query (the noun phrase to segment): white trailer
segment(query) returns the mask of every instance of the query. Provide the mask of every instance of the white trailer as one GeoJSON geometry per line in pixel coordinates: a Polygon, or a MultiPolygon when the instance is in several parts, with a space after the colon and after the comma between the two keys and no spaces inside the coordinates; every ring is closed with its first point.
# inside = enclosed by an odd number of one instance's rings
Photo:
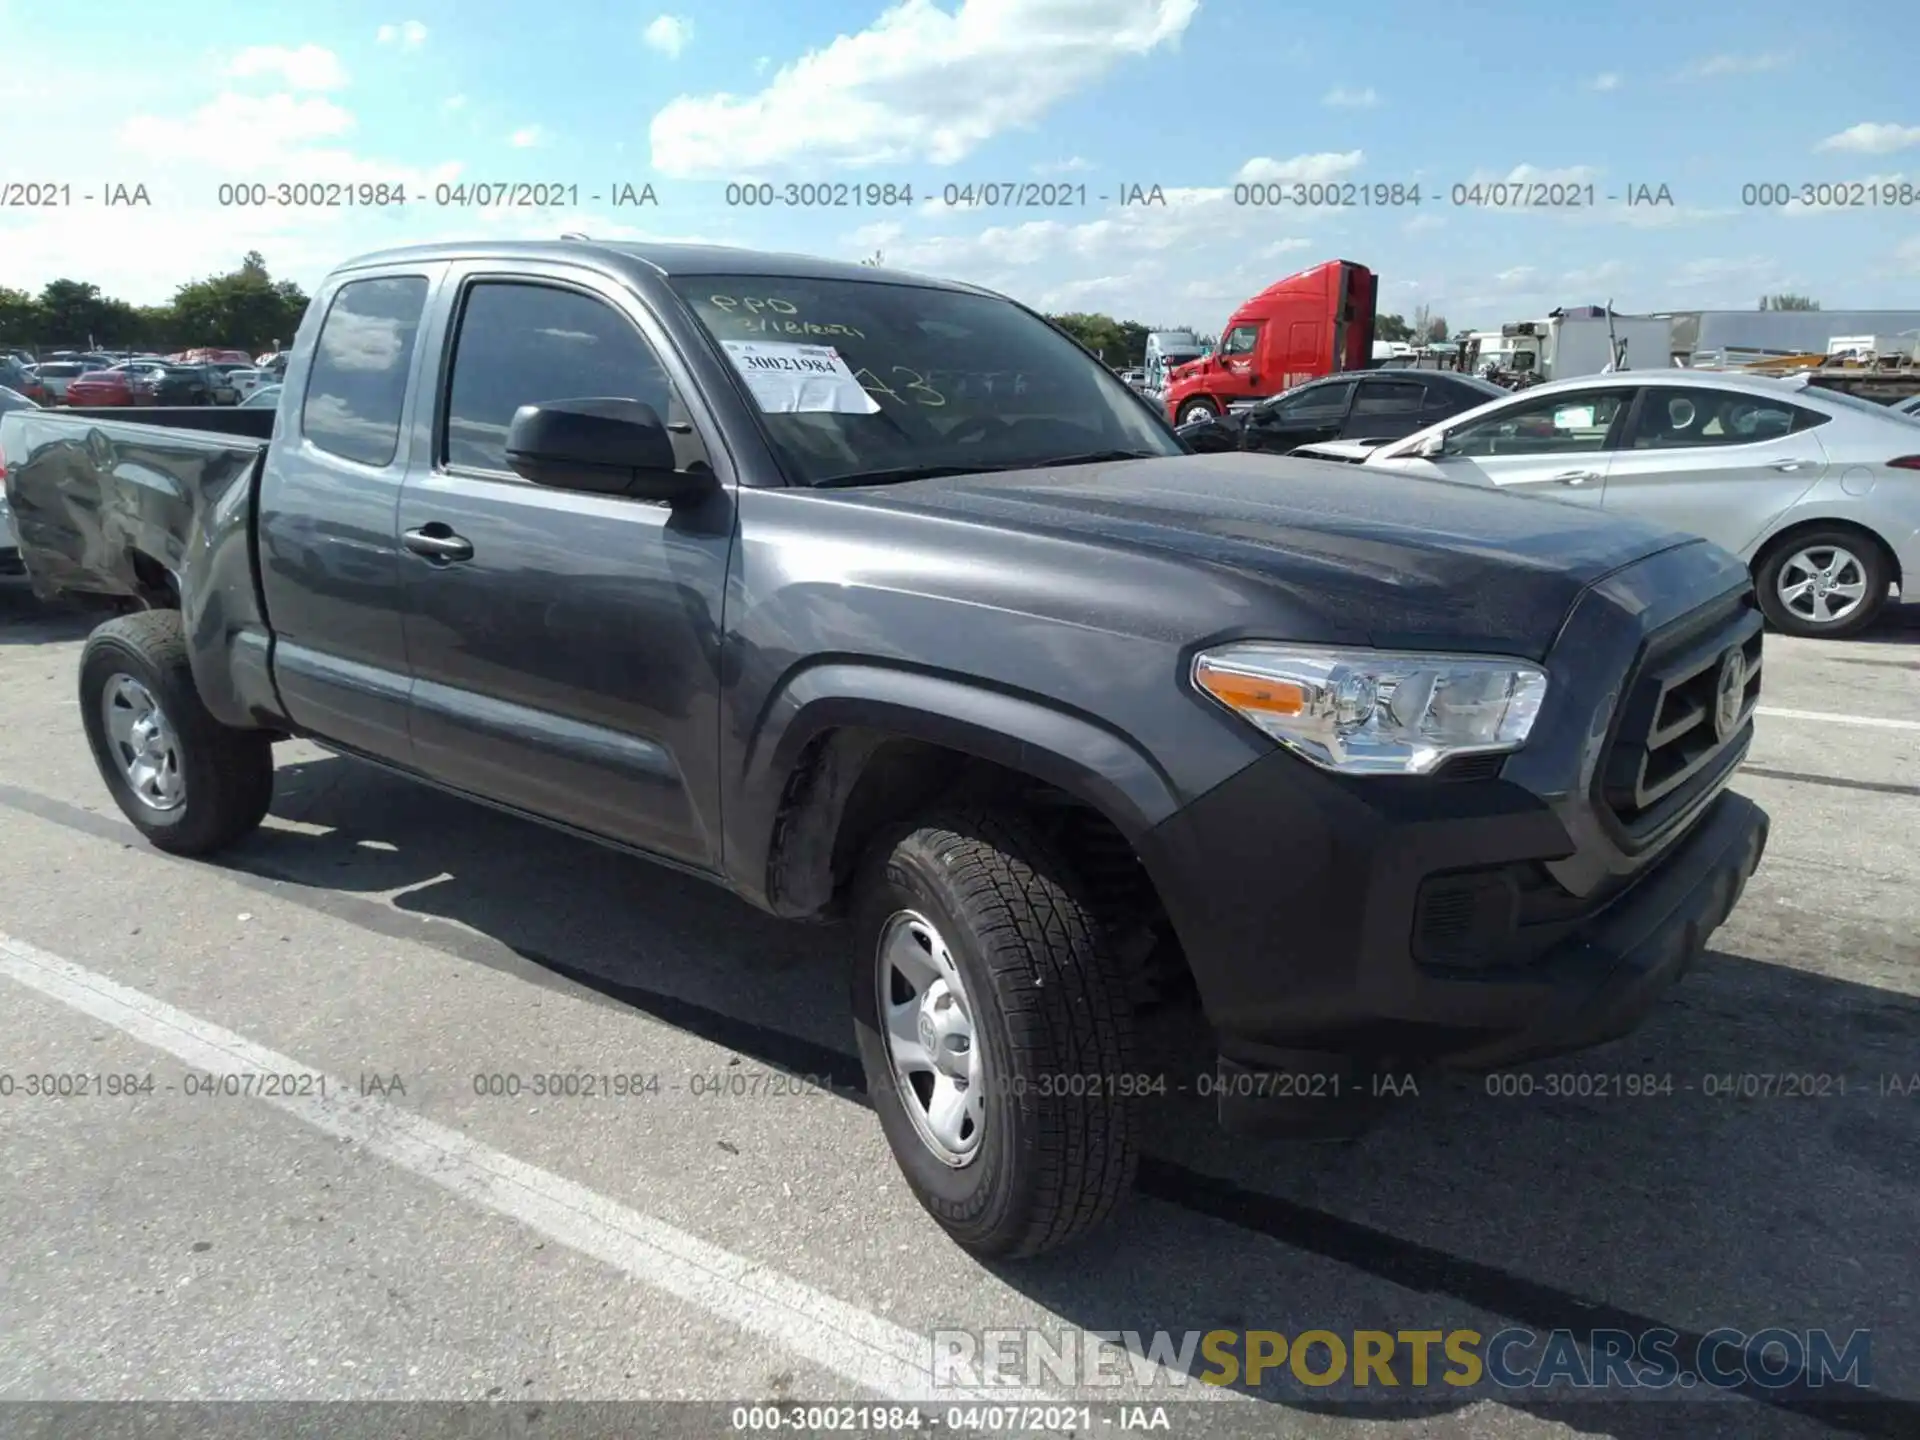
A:
{"type": "Polygon", "coordinates": [[[1608,314],[1555,315],[1543,321],[1531,321],[1503,326],[1503,334],[1517,356],[1532,346],[1536,359],[1513,368],[1536,370],[1544,380],[1556,380],[1626,370],[1664,369],[1673,367],[1672,321],[1664,317],[1607,315],[1608,314]]]}

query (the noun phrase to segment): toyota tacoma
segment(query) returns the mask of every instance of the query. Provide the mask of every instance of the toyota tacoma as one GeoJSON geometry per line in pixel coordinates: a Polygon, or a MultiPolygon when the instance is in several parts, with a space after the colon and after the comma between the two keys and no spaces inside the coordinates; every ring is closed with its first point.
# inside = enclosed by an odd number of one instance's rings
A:
{"type": "Polygon", "coordinates": [[[853,1029],[881,1126],[916,1196],[959,1243],[985,1256],[1037,1254],[1094,1227],[1130,1188],[1145,1097],[1166,1087],[1141,1070],[1139,1012],[1151,995],[1184,986],[1213,1032],[1206,1084],[1228,1126],[1289,1125],[1301,1101],[1339,1090],[1286,1077],[1379,1075],[1381,1066],[1496,1066],[1598,1044],[1635,1026],[1727,917],[1766,844],[1767,815],[1727,786],[1750,743],[1763,631],[1745,567],[1709,542],[1573,507],[1301,459],[1189,452],[1150,404],[1039,315],[986,290],[873,268],[722,248],[567,241],[403,248],[352,261],[325,280],[299,329],[278,410],[15,412],[0,422],[0,453],[23,559],[39,593],[108,596],[128,611],[98,626],[80,657],[78,713],[110,794],[154,846],[192,856],[235,845],[269,812],[275,743],[292,736],[680,869],[778,916],[846,921],[853,1029]]]}

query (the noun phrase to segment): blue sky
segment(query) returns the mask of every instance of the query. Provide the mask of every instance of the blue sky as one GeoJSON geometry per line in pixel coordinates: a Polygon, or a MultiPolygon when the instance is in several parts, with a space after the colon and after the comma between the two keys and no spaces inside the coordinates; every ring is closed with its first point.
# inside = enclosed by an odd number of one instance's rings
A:
{"type": "Polygon", "coordinates": [[[1278,0],[671,0],[667,9],[576,0],[398,0],[393,4],[200,3],[189,12],[118,0],[66,5],[0,0],[0,105],[10,117],[0,180],[71,184],[70,206],[0,209],[0,284],[31,287],[68,275],[144,303],[259,248],[273,270],[310,286],[342,257],[388,244],[468,235],[692,238],[861,258],[983,282],[1048,309],[1096,309],[1152,323],[1218,325],[1238,301],[1279,276],[1335,255],[1369,264],[1383,276],[1384,308],[1482,326],[1609,298],[1624,309],[1752,307],[1763,292],[1801,290],[1832,308],[1920,307],[1920,6],[1691,3],[1297,5],[1278,0]],[[221,207],[222,183],[340,180],[401,183],[415,199],[386,211],[221,207]],[[911,185],[912,205],[730,207],[729,181],[812,182],[911,185]],[[1359,207],[1235,205],[1235,184],[1418,185],[1422,203],[1359,207]],[[1555,213],[1454,204],[1454,187],[1509,181],[1594,188],[1595,206],[1555,213]],[[1863,181],[1909,190],[1906,206],[1752,205],[1742,187],[1863,181]],[[545,208],[437,206],[436,186],[520,181],[554,185],[562,203],[545,208]],[[1086,186],[1048,208],[948,204],[946,187],[1012,182],[1086,186]],[[111,182],[146,185],[151,207],[108,210],[80,198],[111,182]],[[616,208],[592,200],[618,183],[654,187],[656,206],[616,208]],[[1116,205],[1127,185],[1160,186],[1166,205],[1116,205]],[[1673,203],[1632,206],[1607,199],[1642,185],[1673,203]]]}

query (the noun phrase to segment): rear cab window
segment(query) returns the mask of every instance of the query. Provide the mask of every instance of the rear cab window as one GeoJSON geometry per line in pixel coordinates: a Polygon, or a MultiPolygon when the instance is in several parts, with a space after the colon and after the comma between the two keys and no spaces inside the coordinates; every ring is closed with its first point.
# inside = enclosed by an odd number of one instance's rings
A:
{"type": "Polygon", "coordinates": [[[353,280],[341,286],[334,296],[317,337],[301,411],[301,431],[309,442],[324,452],[365,466],[386,467],[395,457],[410,375],[429,286],[425,276],[409,275],[353,280]]]}

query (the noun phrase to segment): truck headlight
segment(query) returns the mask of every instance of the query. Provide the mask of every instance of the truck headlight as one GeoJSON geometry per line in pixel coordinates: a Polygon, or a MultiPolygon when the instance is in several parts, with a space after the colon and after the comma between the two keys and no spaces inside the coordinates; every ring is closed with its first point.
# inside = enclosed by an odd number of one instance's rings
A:
{"type": "Polygon", "coordinates": [[[1270,642],[1241,642],[1201,652],[1192,663],[1192,684],[1291,750],[1324,769],[1353,774],[1427,774],[1459,754],[1512,752],[1525,743],[1547,692],[1548,677],[1540,667],[1516,659],[1312,647],[1270,642]]]}

